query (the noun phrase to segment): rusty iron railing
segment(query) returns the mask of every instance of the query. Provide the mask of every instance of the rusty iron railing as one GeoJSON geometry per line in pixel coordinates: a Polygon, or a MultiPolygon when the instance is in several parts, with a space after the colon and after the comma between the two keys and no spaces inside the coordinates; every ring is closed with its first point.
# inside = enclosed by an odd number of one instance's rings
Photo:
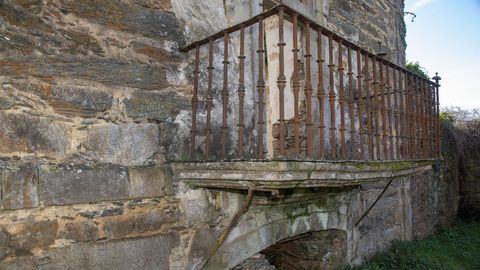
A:
{"type": "Polygon", "coordinates": [[[287,6],[279,5],[263,13],[181,49],[185,52],[195,50],[190,148],[191,160],[220,159],[267,159],[336,160],[386,160],[431,159],[440,158],[439,89],[440,77],[436,76],[431,81],[394,64],[375,54],[364,49],[321,26],[287,6]],[[223,85],[221,93],[221,108],[222,120],[218,127],[212,121],[212,112],[214,105],[213,73],[217,69],[214,65],[214,46],[215,42],[223,42],[223,85]],[[229,56],[234,53],[229,51],[231,35],[238,35],[238,61],[236,91],[235,126],[228,121],[230,96],[235,90],[228,88],[235,83],[229,82],[229,56]],[[245,85],[246,59],[245,47],[246,31],[253,29],[258,38],[250,39],[249,47],[254,45],[257,60],[250,67],[256,75],[255,87],[247,89],[245,85]],[[246,130],[245,105],[246,91],[253,91],[256,97],[254,129],[246,130]],[[268,50],[278,53],[278,72],[275,85],[265,83],[266,75],[268,50]],[[275,15],[278,21],[278,40],[275,45],[267,48],[265,32],[265,20],[275,15]],[[266,101],[268,91],[278,93],[278,99],[273,104],[278,107],[278,119],[268,119],[266,101]],[[206,69],[206,86],[200,84],[200,61],[208,62],[206,69]],[[287,39],[291,42],[293,63],[285,63],[287,39]],[[294,101],[285,100],[285,90],[289,80],[294,101]],[[284,106],[293,106],[293,119],[286,119],[284,106]],[[267,124],[274,125],[272,138],[267,138],[265,130],[267,124]],[[199,123],[198,115],[200,103],[205,115],[205,123],[199,123]],[[285,20],[291,23],[291,38],[285,36],[285,20]],[[236,133],[236,143],[227,143],[232,130],[236,133]],[[206,60],[201,59],[200,48],[207,45],[206,60]],[[267,151],[266,140],[272,140],[273,150],[267,151]],[[292,74],[285,74],[286,64],[293,68],[292,74]],[[199,101],[200,91],[206,91],[205,100],[199,101]],[[246,149],[246,140],[256,141],[248,143],[256,149],[246,149]],[[312,53],[311,42],[317,43],[312,53]],[[316,70],[312,70],[312,62],[316,62],[316,70]],[[221,147],[211,147],[218,141],[221,147]],[[302,87],[304,99],[300,99],[302,87]],[[315,80],[317,84],[315,90],[313,86],[315,80]],[[220,132],[213,132],[216,127],[220,132]],[[316,94],[316,102],[312,97],[316,94]]]}

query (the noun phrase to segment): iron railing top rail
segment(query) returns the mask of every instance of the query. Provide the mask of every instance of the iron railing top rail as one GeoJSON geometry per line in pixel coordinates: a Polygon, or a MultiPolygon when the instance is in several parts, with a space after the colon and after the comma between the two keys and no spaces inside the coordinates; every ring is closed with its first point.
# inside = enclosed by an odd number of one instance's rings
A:
{"type": "Polygon", "coordinates": [[[277,14],[279,10],[283,9],[286,14],[293,17],[293,14],[297,14],[299,22],[309,22],[311,27],[319,30],[326,36],[332,36],[332,39],[337,42],[342,42],[342,44],[365,55],[375,59],[380,62],[386,65],[413,76],[428,82],[432,85],[439,86],[436,82],[426,78],[405,68],[399,66],[385,59],[378,55],[367,50],[339,35],[325,28],[304,15],[285,4],[280,4],[268,10],[249,19],[224,29],[210,36],[193,42],[181,48],[180,51],[187,52],[198,46],[201,46],[207,44],[211,41],[217,40],[224,37],[225,34],[230,34],[234,32],[239,31],[242,27],[246,28],[257,23],[259,19],[265,19],[277,14]]]}

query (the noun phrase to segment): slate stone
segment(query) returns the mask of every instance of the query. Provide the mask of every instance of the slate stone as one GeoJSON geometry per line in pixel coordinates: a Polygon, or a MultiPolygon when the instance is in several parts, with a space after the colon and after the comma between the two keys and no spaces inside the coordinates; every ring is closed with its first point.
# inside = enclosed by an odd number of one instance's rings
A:
{"type": "Polygon", "coordinates": [[[33,76],[47,82],[51,82],[55,77],[87,80],[96,82],[111,86],[124,86],[149,90],[156,90],[166,88],[169,84],[166,77],[166,67],[157,65],[153,66],[119,60],[94,57],[78,57],[63,55],[64,56],[34,57],[36,58],[24,57],[7,58],[0,60],[0,73],[13,76],[26,75],[33,76]]]}
{"type": "Polygon", "coordinates": [[[28,223],[24,223],[15,227],[15,233],[9,235],[9,249],[15,252],[16,255],[31,255],[33,249],[38,248],[44,249],[47,248],[55,242],[57,232],[58,228],[58,220],[33,220],[28,223]]]}
{"type": "Polygon", "coordinates": [[[148,270],[169,269],[169,257],[173,248],[177,246],[179,242],[179,236],[174,233],[168,233],[142,238],[126,239],[122,241],[109,241],[101,243],[91,244],[84,243],[48,250],[39,256],[33,257],[18,257],[13,260],[0,262],[0,269],[49,269],[53,270],[74,269],[92,269],[96,270],[105,269],[113,269],[122,270],[139,269],[148,270]]]}
{"type": "Polygon", "coordinates": [[[102,162],[126,165],[141,165],[150,158],[153,154],[157,152],[159,148],[159,133],[157,125],[144,123],[140,124],[135,124],[131,123],[118,125],[109,123],[92,127],[82,144],[88,151],[102,162]]]}
{"type": "Polygon", "coordinates": [[[119,215],[123,214],[123,209],[121,208],[112,208],[114,209],[109,209],[103,210],[100,216],[102,217],[111,216],[119,215]]]}
{"type": "Polygon", "coordinates": [[[68,126],[60,122],[49,119],[23,114],[13,114],[0,112],[0,152],[7,153],[19,152],[63,156],[69,151],[70,145],[69,137],[71,132],[68,126]]]}
{"type": "Polygon", "coordinates": [[[120,166],[108,164],[97,164],[93,166],[85,165],[75,165],[63,164],[61,165],[43,165],[39,167],[39,177],[40,181],[39,190],[40,201],[45,205],[61,205],[85,203],[103,201],[124,199],[128,198],[128,180],[126,168],[120,166]]]}
{"type": "Polygon", "coordinates": [[[133,167],[129,168],[130,197],[132,198],[155,197],[168,195],[172,195],[172,178],[168,170],[163,166],[148,167],[142,166],[144,167],[133,167]]]}
{"type": "Polygon", "coordinates": [[[172,208],[168,211],[164,208],[155,208],[147,211],[118,216],[113,216],[106,219],[103,228],[105,234],[110,238],[118,239],[119,238],[124,238],[130,236],[154,232],[161,229],[164,225],[178,221],[178,218],[181,214],[178,208],[172,208]]]}
{"type": "Polygon", "coordinates": [[[4,256],[6,255],[9,241],[9,236],[6,232],[2,231],[0,231],[0,261],[3,260],[4,256]]]}
{"type": "Polygon", "coordinates": [[[102,91],[98,91],[83,87],[73,86],[63,86],[47,84],[36,84],[21,82],[13,82],[12,85],[19,90],[33,93],[44,99],[54,108],[56,112],[69,116],[74,116],[89,117],[96,116],[97,112],[102,112],[111,108],[113,102],[113,98],[111,94],[102,91]]]}
{"type": "Polygon", "coordinates": [[[190,109],[189,103],[186,97],[179,96],[177,91],[171,90],[166,90],[159,92],[150,92],[138,91],[134,93],[132,97],[124,101],[126,110],[128,116],[134,118],[143,118],[163,121],[174,118],[182,110],[190,109]]]}
{"type": "Polygon", "coordinates": [[[0,109],[8,109],[12,107],[13,106],[13,102],[12,101],[7,99],[8,98],[0,97],[0,109]]]}
{"type": "Polygon", "coordinates": [[[64,12],[71,13],[95,23],[103,25],[113,29],[135,33],[140,33],[148,37],[156,39],[163,39],[167,38],[173,40],[177,40],[183,47],[182,34],[178,22],[174,15],[166,12],[160,9],[153,9],[138,5],[117,1],[99,0],[88,0],[79,2],[75,0],[67,0],[62,1],[61,8],[64,12]]]}
{"type": "Polygon", "coordinates": [[[63,238],[71,240],[77,242],[90,242],[94,241],[99,238],[99,231],[98,224],[91,220],[84,220],[80,222],[69,222],[65,224],[65,229],[59,234],[58,238],[63,238]]]}
{"type": "Polygon", "coordinates": [[[2,181],[3,209],[17,209],[37,207],[39,202],[38,194],[37,190],[38,186],[38,174],[37,167],[32,164],[28,164],[15,167],[10,167],[1,173],[2,181]]]}

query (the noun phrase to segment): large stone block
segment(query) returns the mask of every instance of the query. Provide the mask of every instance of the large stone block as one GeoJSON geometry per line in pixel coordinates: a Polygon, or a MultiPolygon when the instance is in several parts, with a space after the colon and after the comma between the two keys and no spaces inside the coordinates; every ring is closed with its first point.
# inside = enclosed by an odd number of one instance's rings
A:
{"type": "Polygon", "coordinates": [[[44,99],[54,108],[56,112],[69,116],[94,117],[96,116],[98,112],[102,112],[111,108],[113,100],[112,95],[102,91],[98,91],[83,87],[73,86],[63,86],[47,84],[36,84],[21,82],[12,82],[13,86],[19,90],[33,93],[44,99]]]}
{"type": "Polygon", "coordinates": [[[148,37],[158,39],[169,39],[181,42],[183,37],[177,19],[171,14],[159,9],[148,8],[144,6],[131,3],[104,0],[100,1],[96,0],[89,0],[80,2],[73,0],[64,0],[61,5],[61,9],[65,12],[71,13],[77,16],[113,29],[135,33],[140,33],[148,37]]]}
{"type": "Polygon", "coordinates": [[[43,249],[47,248],[55,242],[57,230],[58,230],[58,220],[45,220],[37,221],[33,220],[30,222],[24,222],[21,224],[11,224],[12,226],[6,229],[8,236],[8,246],[7,253],[15,253],[15,255],[31,255],[34,249],[43,249]]]}
{"type": "Polygon", "coordinates": [[[186,97],[179,96],[175,90],[166,90],[159,92],[135,92],[131,98],[124,101],[127,115],[134,118],[141,118],[152,119],[160,121],[164,121],[170,118],[174,118],[182,110],[189,109],[189,103],[186,97]]]}
{"type": "Polygon", "coordinates": [[[129,168],[130,198],[150,197],[155,197],[168,195],[172,195],[172,178],[170,170],[167,166],[157,166],[153,167],[135,167],[129,168]]]}
{"type": "Polygon", "coordinates": [[[78,244],[65,247],[52,249],[38,256],[32,257],[18,257],[8,262],[4,261],[0,263],[0,269],[49,269],[53,270],[68,269],[89,269],[93,270],[110,269],[124,270],[137,269],[151,270],[165,269],[169,269],[169,257],[173,248],[179,243],[179,236],[174,233],[168,233],[142,238],[127,239],[120,241],[110,241],[102,243],[92,244],[78,244]]]}
{"type": "Polygon", "coordinates": [[[70,128],[65,124],[49,119],[23,114],[13,114],[0,112],[0,152],[5,153],[23,152],[24,153],[33,153],[39,155],[48,155],[65,156],[70,150],[70,141],[69,139],[71,132],[70,128]]]}
{"type": "Polygon", "coordinates": [[[32,58],[28,57],[19,57],[4,59],[0,60],[0,72],[6,75],[18,76],[19,75],[30,75],[40,79],[46,82],[51,82],[56,77],[78,79],[93,81],[112,86],[124,86],[149,90],[156,90],[165,88],[169,86],[166,76],[166,68],[163,66],[152,66],[111,59],[104,59],[96,57],[75,57],[65,55],[61,57],[56,56],[32,58]]]}
{"type": "Polygon", "coordinates": [[[103,201],[124,199],[128,198],[128,178],[126,168],[115,165],[101,164],[92,166],[84,165],[71,165],[65,164],[63,165],[43,165],[39,167],[39,194],[41,203],[45,205],[60,205],[85,203],[103,201]]]}
{"type": "Polygon", "coordinates": [[[37,166],[30,164],[15,167],[11,167],[1,172],[1,179],[2,201],[3,209],[17,209],[37,207],[39,200],[37,191],[38,185],[38,175],[37,166]]]}
{"type": "Polygon", "coordinates": [[[82,144],[86,150],[102,162],[110,163],[114,163],[126,165],[141,165],[156,153],[159,148],[159,133],[157,125],[153,124],[135,124],[131,123],[118,125],[109,123],[96,126],[92,126],[82,144]]]}

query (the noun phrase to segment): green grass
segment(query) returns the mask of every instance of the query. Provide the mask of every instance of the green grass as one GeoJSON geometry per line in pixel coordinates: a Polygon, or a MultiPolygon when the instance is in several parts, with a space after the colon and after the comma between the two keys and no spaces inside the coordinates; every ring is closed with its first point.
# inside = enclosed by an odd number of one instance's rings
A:
{"type": "Polygon", "coordinates": [[[423,239],[410,242],[400,241],[393,243],[391,248],[386,252],[377,255],[370,261],[362,266],[346,269],[365,270],[392,269],[403,269],[407,270],[418,269],[446,269],[450,270],[465,269],[480,269],[480,222],[473,222],[469,223],[460,223],[453,227],[446,230],[441,231],[436,234],[423,239]]]}

